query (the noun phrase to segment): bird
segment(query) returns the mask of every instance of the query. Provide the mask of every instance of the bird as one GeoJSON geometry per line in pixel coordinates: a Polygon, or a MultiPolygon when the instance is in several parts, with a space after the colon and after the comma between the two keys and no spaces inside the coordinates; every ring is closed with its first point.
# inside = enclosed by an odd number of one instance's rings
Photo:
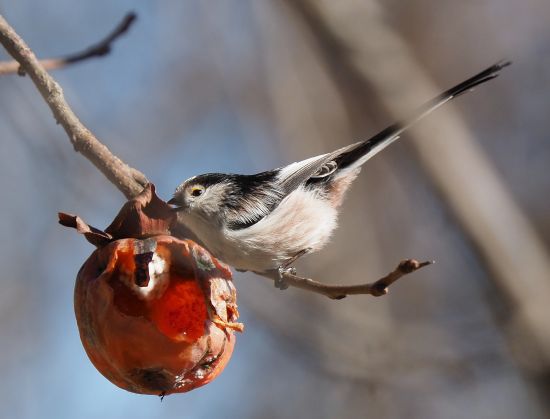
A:
{"type": "Polygon", "coordinates": [[[208,250],[216,257],[239,271],[249,271],[275,278],[275,287],[285,289],[284,274],[297,272],[291,265],[300,257],[317,251],[326,245],[336,227],[339,210],[346,193],[358,175],[363,164],[399,138],[403,132],[441,106],[479,85],[497,77],[502,69],[512,63],[502,60],[442,93],[425,103],[403,120],[389,126],[367,140],[357,142],[339,149],[271,170],[249,175],[241,174],[207,173],[189,178],[176,187],[173,197],[168,202],[177,214],[177,221],[190,229],[208,250]]]}

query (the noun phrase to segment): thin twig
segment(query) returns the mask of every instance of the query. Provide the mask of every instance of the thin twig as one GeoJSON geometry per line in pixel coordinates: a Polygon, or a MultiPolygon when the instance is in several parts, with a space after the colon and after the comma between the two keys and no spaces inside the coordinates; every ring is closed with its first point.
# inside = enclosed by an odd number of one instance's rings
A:
{"type": "Polygon", "coordinates": [[[70,108],[65,99],[61,88],[58,84],[45,70],[31,50],[0,14],[0,42],[14,59],[20,64],[23,71],[29,75],[52,111],[56,121],[63,126],[75,150],[79,152],[94,164],[128,199],[137,196],[148,182],[144,174],[126,164],[116,156],[85,127],[70,108]]]}
{"type": "MultiPolygon", "coordinates": [[[[100,57],[110,53],[114,41],[122,35],[127,32],[136,19],[136,13],[128,13],[112,32],[101,41],[81,51],[57,58],[44,59],[40,60],[42,67],[47,70],[53,70],[62,68],[68,65],[74,64],[94,57],[100,57]]],[[[24,75],[25,73],[18,61],[0,61],[0,75],[11,74],[15,74],[24,75]]]]}
{"type": "MultiPolygon", "coordinates": [[[[374,282],[355,285],[331,285],[322,283],[311,279],[298,276],[288,272],[282,274],[284,283],[286,285],[318,293],[333,299],[342,299],[349,295],[371,295],[377,297],[387,294],[389,286],[402,277],[428,265],[432,264],[432,261],[419,262],[413,259],[402,260],[392,272],[374,282]]],[[[278,272],[275,271],[262,275],[270,279],[278,280],[278,272]]]]}

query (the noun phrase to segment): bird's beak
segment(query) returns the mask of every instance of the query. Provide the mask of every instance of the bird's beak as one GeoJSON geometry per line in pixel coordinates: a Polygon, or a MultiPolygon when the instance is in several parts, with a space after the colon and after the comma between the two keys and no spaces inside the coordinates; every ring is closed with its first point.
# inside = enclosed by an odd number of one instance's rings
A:
{"type": "Polygon", "coordinates": [[[172,210],[175,212],[177,212],[183,210],[184,208],[180,203],[175,197],[174,197],[167,201],[168,204],[173,206],[172,210]]]}

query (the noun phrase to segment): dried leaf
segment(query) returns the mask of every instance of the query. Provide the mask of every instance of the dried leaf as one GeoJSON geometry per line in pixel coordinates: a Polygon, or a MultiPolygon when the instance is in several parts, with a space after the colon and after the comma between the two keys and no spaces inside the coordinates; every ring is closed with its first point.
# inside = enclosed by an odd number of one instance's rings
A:
{"type": "Polygon", "coordinates": [[[59,219],[59,223],[64,226],[76,229],[80,233],[84,235],[89,242],[97,247],[102,247],[109,243],[113,238],[111,235],[101,230],[89,225],[85,222],[79,217],[75,215],[59,212],[58,215],[59,219]]]}

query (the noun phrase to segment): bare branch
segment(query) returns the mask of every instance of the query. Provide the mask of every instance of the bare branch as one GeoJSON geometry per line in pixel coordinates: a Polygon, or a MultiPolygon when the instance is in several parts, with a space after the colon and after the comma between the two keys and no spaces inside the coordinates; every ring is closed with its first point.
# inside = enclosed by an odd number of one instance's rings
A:
{"type": "MultiPolygon", "coordinates": [[[[75,150],[87,158],[129,199],[136,196],[141,192],[148,181],[144,174],[126,164],[116,156],[85,127],[70,108],[65,99],[61,88],[58,84],[46,71],[31,50],[0,14],[0,42],[8,52],[20,65],[23,71],[29,75],[52,111],[56,121],[63,126],[75,150]]],[[[116,30],[107,40],[117,38],[116,30]]]]}
{"type": "MultiPolygon", "coordinates": [[[[284,283],[286,285],[321,294],[332,299],[342,299],[349,295],[371,295],[377,297],[387,294],[389,286],[402,277],[428,265],[435,263],[431,261],[419,262],[413,259],[408,259],[400,262],[398,266],[390,273],[374,282],[355,285],[331,285],[322,283],[308,278],[300,277],[288,272],[282,274],[284,283]]],[[[275,281],[279,280],[278,276],[278,272],[260,274],[275,281]]]]}
{"type": "MultiPolygon", "coordinates": [[[[39,61],[45,70],[56,70],[91,58],[103,56],[110,53],[113,42],[125,33],[126,33],[137,17],[135,13],[128,13],[112,32],[101,41],[79,52],[67,55],[63,57],[47,59],[43,59],[39,61]]],[[[0,61],[0,75],[11,74],[15,74],[24,75],[25,73],[18,61],[0,61]]]]}

